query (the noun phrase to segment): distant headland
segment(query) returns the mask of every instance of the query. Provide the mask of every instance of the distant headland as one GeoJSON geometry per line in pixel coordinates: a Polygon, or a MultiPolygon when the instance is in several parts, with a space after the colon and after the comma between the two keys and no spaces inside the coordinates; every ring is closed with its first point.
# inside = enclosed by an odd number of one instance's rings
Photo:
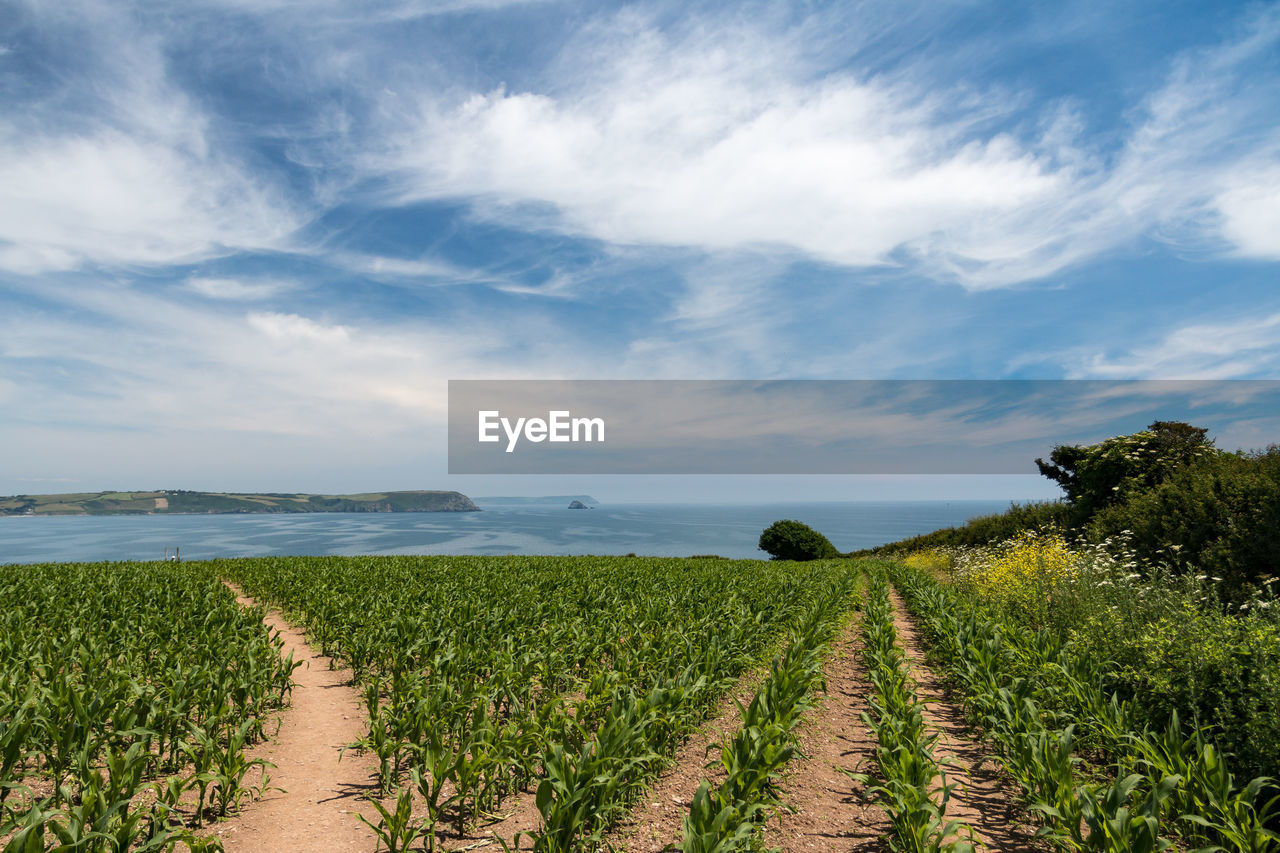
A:
{"type": "Polygon", "coordinates": [[[0,497],[0,516],[104,515],[179,514],[205,513],[214,514],[352,512],[473,512],[481,509],[470,498],[456,491],[400,491],[339,495],[325,495],[298,493],[222,493],[180,490],[160,490],[139,492],[104,492],[0,497]]]}

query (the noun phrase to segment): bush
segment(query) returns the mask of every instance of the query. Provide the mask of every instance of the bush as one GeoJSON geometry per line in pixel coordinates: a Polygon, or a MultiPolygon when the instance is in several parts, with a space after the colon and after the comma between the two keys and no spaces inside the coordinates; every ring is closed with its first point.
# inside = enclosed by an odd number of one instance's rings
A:
{"type": "Polygon", "coordinates": [[[1179,572],[1193,571],[1224,580],[1221,595],[1230,602],[1238,603],[1280,571],[1280,448],[1273,447],[1264,452],[1248,454],[1223,454],[1199,460],[1177,471],[1155,488],[1130,495],[1125,501],[1098,511],[1088,526],[1089,535],[1098,542],[1116,536],[1140,554],[1167,563],[1179,572]]]}
{"type": "Polygon", "coordinates": [[[1071,510],[1070,504],[1058,501],[1048,502],[1013,503],[1005,513],[974,517],[961,526],[942,529],[857,552],[853,556],[874,555],[899,555],[928,550],[985,545],[1014,538],[1026,531],[1058,530],[1066,527],[1071,510]]]}
{"type": "Polygon", "coordinates": [[[791,520],[778,520],[763,531],[757,547],[771,555],[772,559],[802,561],[837,557],[841,555],[825,536],[802,522],[791,520]]]}
{"type": "Polygon", "coordinates": [[[1173,473],[1195,461],[1219,454],[1207,436],[1207,429],[1176,421],[1156,421],[1146,430],[1129,435],[1116,436],[1093,445],[1060,445],[1055,447],[1048,463],[1041,459],[1035,460],[1040,473],[1060,484],[1073,508],[1077,524],[1085,522],[1097,512],[1122,500],[1130,494],[1151,489],[1163,482],[1173,473]]]}

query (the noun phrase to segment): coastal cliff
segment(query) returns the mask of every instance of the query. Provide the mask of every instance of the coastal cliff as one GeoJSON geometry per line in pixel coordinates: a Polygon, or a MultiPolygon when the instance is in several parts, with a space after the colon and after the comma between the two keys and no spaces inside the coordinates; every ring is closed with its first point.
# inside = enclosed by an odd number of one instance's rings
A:
{"type": "Polygon", "coordinates": [[[456,491],[401,491],[339,495],[325,495],[298,493],[220,493],[180,490],[160,490],[143,492],[104,492],[0,497],[0,516],[189,514],[196,513],[221,514],[309,513],[326,512],[472,512],[481,510],[470,498],[456,491]]]}

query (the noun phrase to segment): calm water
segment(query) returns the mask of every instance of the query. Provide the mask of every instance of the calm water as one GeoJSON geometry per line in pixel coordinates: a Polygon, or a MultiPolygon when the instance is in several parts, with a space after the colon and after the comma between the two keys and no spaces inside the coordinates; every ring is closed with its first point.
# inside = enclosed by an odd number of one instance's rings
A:
{"type": "Polygon", "coordinates": [[[1004,501],[948,502],[874,502],[749,505],[619,504],[583,510],[539,506],[487,505],[482,513],[231,515],[0,518],[0,563],[158,559],[178,545],[184,559],[277,555],[440,554],[624,554],[671,556],[714,554],[738,558],[763,558],[756,546],[761,531],[776,519],[795,518],[819,529],[842,551],[858,549],[961,523],[973,516],[1002,511],[1009,505],[1004,501]]]}

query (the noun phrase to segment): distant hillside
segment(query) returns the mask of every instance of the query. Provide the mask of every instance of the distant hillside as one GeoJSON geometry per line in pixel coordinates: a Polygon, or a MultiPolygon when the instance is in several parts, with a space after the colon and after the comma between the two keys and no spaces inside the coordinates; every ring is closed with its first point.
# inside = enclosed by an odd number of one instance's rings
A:
{"type": "Polygon", "coordinates": [[[0,515],[116,515],[206,513],[302,513],[329,512],[464,512],[481,510],[467,496],[455,491],[404,491],[343,495],[326,495],[271,493],[218,493],[178,490],[163,490],[143,492],[108,492],[0,497],[0,515]]]}
{"type": "Polygon", "coordinates": [[[555,496],[521,497],[515,496],[500,496],[478,497],[474,499],[477,504],[499,504],[566,506],[575,500],[588,505],[598,505],[599,501],[589,495],[557,495],[555,496]]]}

